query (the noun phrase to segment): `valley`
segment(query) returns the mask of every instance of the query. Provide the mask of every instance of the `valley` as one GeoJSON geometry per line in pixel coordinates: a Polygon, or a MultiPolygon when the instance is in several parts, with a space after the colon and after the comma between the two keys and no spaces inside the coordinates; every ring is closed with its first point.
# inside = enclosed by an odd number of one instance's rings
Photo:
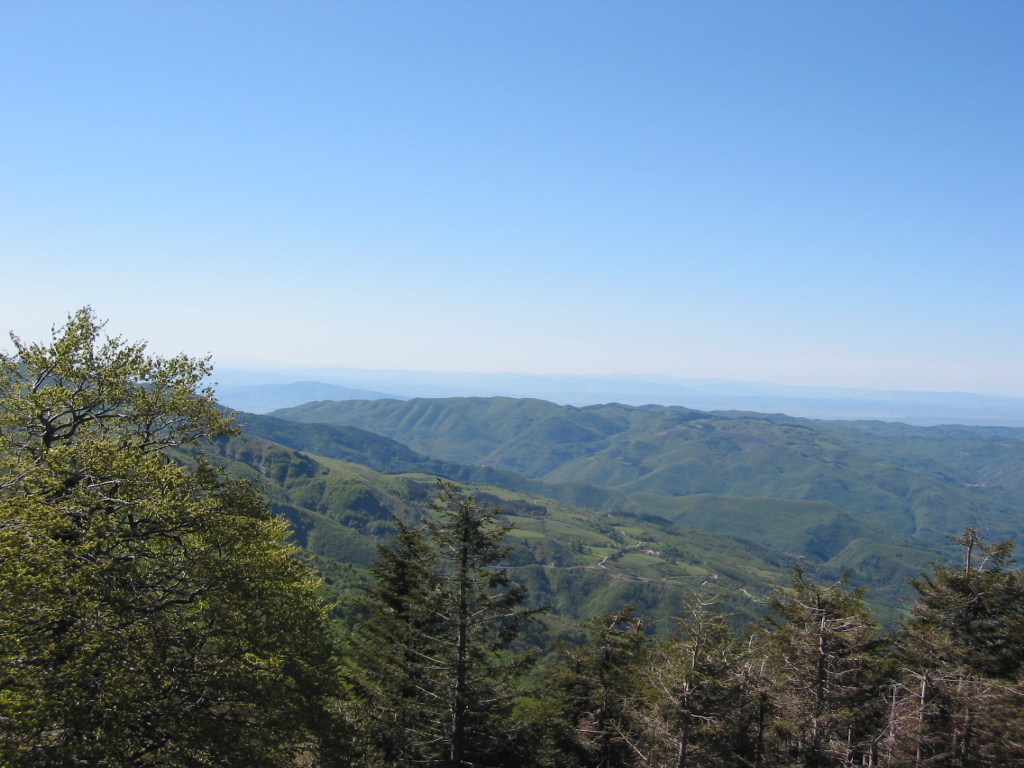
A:
{"type": "Polygon", "coordinates": [[[483,503],[503,508],[514,549],[507,563],[517,582],[528,585],[534,604],[553,606],[548,623],[563,630],[628,602],[656,620],[677,614],[692,594],[717,594],[738,625],[758,618],[774,586],[785,583],[796,564],[821,584],[848,576],[851,585],[865,588],[866,602],[878,620],[889,626],[903,613],[910,592],[906,580],[954,556],[949,538],[971,524],[992,540],[1017,537],[1024,526],[1022,429],[978,427],[913,427],[875,422],[834,422],[747,413],[708,413],[679,407],[606,405],[579,408],[530,399],[494,398],[319,401],[265,415],[239,414],[244,435],[217,443],[217,453],[234,474],[261,477],[274,510],[290,519],[297,541],[317,559],[322,572],[343,595],[362,581],[379,545],[390,537],[392,517],[412,524],[426,514],[437,476],[457,481],[483,503]]]}

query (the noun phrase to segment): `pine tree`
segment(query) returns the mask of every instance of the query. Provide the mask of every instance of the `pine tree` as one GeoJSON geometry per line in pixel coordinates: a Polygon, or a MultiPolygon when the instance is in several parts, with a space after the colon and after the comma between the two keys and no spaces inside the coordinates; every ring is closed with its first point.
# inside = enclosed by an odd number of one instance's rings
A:
{"type": "Polygon", "coordinates": [[[430,680],[427,669],[436,652],[432,638],[441,632],[431,603],[439,591],[440,578],[436,553],[430,549],[422,528],[410,528],[395,519],[396,535],[390,545],[378,545],[378,558],[371,571],[374,581],[358,604],[363,616],[349,644],[346,665],[353,691],[348,714],[361,738],[357,746],[362,764],[387,766],[418,762],[422,752],[421,745],[431,737],[422,729],[431,708],[430,680]]]}
{"type": "Polygon", "coordinates": [[[740,703],[740,688],[735,679],[737,648],[725,616],[712,610],[716,600],[694,600],[688,616],[678,619],[677,633],[657,641],[650,650],[640,670],[641,691],[627,703],[628,718],[637,734],[634,743],[643,765],[670,768],[681,768],[727,764],[740,740],[734,728],[734,714],[740,703]]]}
{"type": "Polygon", "coordinates": [[[375,569],[376,585],[364,604],[370,619],[358,629],[353,639],[356,692],[372,708],[376,737],[370,736],[379,760],[392,765],[410,764],[454,767],[503,765],[515,760],[508,748],[512,707],[518,695],[513,683],[532,661],[532,655],[517,656],[507,652],[523,621],[536,612],[522,607],[527,595],[524,587],[513,585],[506,571],[497,566],[510,552],[502,542],[511,527],[498,524],[500,510],[484,508],[452,482],[438,480],[440,494],[422,528],[410,529],[400,524],[398,538],[390,547],[382,548],[375,569]],[[394,726],[394,741],[388,735],[388,723],[394,726]]]}
{"type": "Polygon", "coordinates": [[[953,541],[962,547],[964,560],[962,569],[936,565],[932,574],[910,581],[918,595],[906,627],[905,640],[908,650],[919,658],[939,661],[945,667],[962,667],[987,677],[1013,680],[1024,667],[1024,579],[1020,571],[1007,569],[1013,562],[1013,542],[1009,540],[987,545],[974,527],[969,527],[953,541]]]}
{"type": "Polygon", "coordinates": [[[1013,544],[1009,540],[987,546],[976,529],[969,527],[954,541],[962,547],[965,562],[960,569],[936,564],[932,574],[910,581],[919,594],[910,618],[898,635],[901,667],[889,694],[887,748],[887,764],[895,766],[1005,766],[1024,760],[1024,691],[1020,685],[1024,664],[1024,579],[1019,571],[1011,570],[1013,544]]]}
{"type": "Polygon", "coordinates": [[[758,632],[749,663],[760,668],[758,675],[769,682],[771,745],[761,751],[763,762],[812,768],[853,765],[871,759],[879,730],[876,694],[881,682],[877,629],[863,608],[861,590],[846,591],[843,580],[825,588],[809,582],[802,568],[796,568],[789,589],[779,591],[769,603],[777,616],[767,618],[758,632]]]}
{"type": "Polygon", "coordinates": [[[575,764],[592,768],[623,768],[637,764],[638,736],[629,717],[630,703],[636,700],[643,690],[640,677],[649,643],[643,619],[636,616],[632,607],[628,606],[613,614],[594,617],[583,624],[588,638],[579,647],[559,646],[560,660],[548,675],[545,687],[568,732],[560,739],[561,747],[575,764]]]}

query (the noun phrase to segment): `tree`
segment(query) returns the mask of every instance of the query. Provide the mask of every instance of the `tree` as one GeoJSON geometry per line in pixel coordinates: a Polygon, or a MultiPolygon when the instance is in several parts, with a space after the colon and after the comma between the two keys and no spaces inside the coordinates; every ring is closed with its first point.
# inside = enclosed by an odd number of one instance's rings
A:
{"type": "Polygon", "coordinates": [[[374,572],[376,583],[363,604],[369,619],[361,624],[352,641],[353,678],[358,707],[363,706],[365,731],[381,765],[414,764],[453,767],[516,764],[510,749],[511,710],[517,696],[513,683],[532,661],[532,655],[515,656],[507,652],[522,622],[537,611],[521,607],[528,596],[524,587],[513,585],[506,571],[495,566],[510,553],[503,541],[511,527],[498,524],[499,509],[484,508],[452,482],[438,480],[440,493],[421,529],[398,525],[398,536],[391,546],[381,548],[374,572]]]}
{"type": "Polygon", "coordinates": [[[881,660],[877,652],[879,641],[877,630],[863,607],[861,590],[846,591],[844,580],[824,588],[808,581],[802,568],[795,568],[790,588],[778,591],[769,604],[777,616],[766,618],[756,638],[748,665],[761,668],[757,676],[768,678],[773,745],[760,751],[764,761],[812,768],[872,763],[878,732],[877,691],[881,683],[881,660]]]}
{"type": "Polygon", "coordinates": [[[643,694],[640,673],[644,666],[649,643],[643,619],[636,616],[632,606],[627,606],[613,614],[594,617],[585,623],[586,642],[578,647],[559,646],[560,661],[548,675],[547,687],[555,708],[569,733],[558,740],[563,751],[573,755],[573,764],[596,768],[623,768],[640,762],[636,750],[638,737],[634,734],[629,712],[631,705],[643,694]]]}
{"type": "Polygon", "coordinates": [[[350,717],[359,735],[357,749],[363,765],[388,766],[420,762],[432,733],[423,729],[437,703],[431,689],[430,662],[436,652],[434,637],[442,633],[432,602],[441,589],[438,555],[430,546],[423,528],[411,528],[395,519],[396,535],[390,545],[378,545],[378,559],[370,571],[374,581],[357,605],[363,615],[350,641],[346,662],[353,691],[350,704],[350,717]]]}
{"type": "Polygon", "coordinates": [[[898,634],[900,669],[891,689],[886,747],[889,765],[940,766],[999,766],[1019,763],[1024,757],[1024,719],[1021,714],[1024,697],[1021,677],[1024,670],[1024,578],[1019,570],[1011,570],[1013,543],[1007,540],[989,546],[972,526],[953,541],[963,547],[963,567],[957,568],[936,564],[932,573],[910,581],[918,594],[909,619],[898,634]]]}
{"type": "Polygon", "coordinates": [[[1007,540],[988,546],[975,528],[967,527],[961,536],[953,539],[963,550],[964,564],[960,569],[935,564],[933,573],[910,581],[918,595],[906,627],[905,642],[908,651],[923,661],[939,662],[946,667],[962,667],[988,677],[1012,680],[1024,669],[1024,579],[1020,571],[1007,568],[1013,564],[1013,541],[1007,540]]]}
{"type": "Polygon", "coordinates": [[[718,600],[695,598],[686,617],[678,619],[678,632],[655,642],[640,670],[641,693],[627,702],[628,718],[639,732],[633,742],[643,765],[673,768],[728,764],[741,738],[734,731],[732,714],[740,707],[739,686],[735,680],[736,643],[724,615],[711,610],[718,600]]]}
{"type": "Polygon", "coordinates": [[[166,359],[146,355],[144,345],[101,336],[102,326],[88,307],[74,314],[47,344],[28,344],[13,336],[14,354],[0,356],[0,559],[0,764],[16,766],[281,766],[303,755],[307,762],[326,752],[332,738],[331,708],[336,678],[324,607],[317,595],[319,584],[282,541],[287,532],[284,522],[271,516],[254,485],[229,481],[197,453],[172,460],[169,453],[236,430],[201,383],[211,370],[208,361],[179,356],[166,359]]]}

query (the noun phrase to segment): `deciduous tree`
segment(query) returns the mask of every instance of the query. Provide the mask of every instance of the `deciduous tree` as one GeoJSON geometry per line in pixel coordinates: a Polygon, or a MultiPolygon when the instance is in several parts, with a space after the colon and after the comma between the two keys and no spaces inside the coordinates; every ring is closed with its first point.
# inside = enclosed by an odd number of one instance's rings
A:
{"type": "Polygon", "coordinates": [[[181,356],[165,359],[146,355],[145,346],[102,336],[102,326],[86,308],[55,331],[50,344],[28,344],[13,336],[15,353],[0,356],[0,674],[0,764],[16,766],[282,766],[300,757],[316,760],[331,739],[330,707],[335,685],[333,653],[315,580],[283,542],[286,525],[269,514],[256,487],[228,480],[196,455],[187,462],[170,460],[169,452],[235,430],[201,383],[210,371],[208,362],[181,356]]]}

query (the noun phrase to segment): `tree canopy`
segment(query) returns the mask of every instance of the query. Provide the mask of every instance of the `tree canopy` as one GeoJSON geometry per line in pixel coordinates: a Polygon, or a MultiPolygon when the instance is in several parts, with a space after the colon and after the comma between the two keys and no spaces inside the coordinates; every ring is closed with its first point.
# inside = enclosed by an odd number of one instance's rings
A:
{"type": "Polygon", "coordinates": [[[26,343],[13,336],[14,352],[0,358],[0,604],[0,764],[30,766],[145,766],[284,765],[302,755],[311,760],[326,752],[333,737],[329,714],[335,683],[333,652],[317,582],[283,542],[287,527],[270,514],[253,484],[229,480],[200,457],[179,452],[215,436],[234,433],[231,418],[216,407],[210,390],[201,384],[210,371],[209,361],[180,356],[164,358],[147,355],[145,345],[103,336],[103,326],[88,307],[75,313],[47,344],[26,343]]]}

